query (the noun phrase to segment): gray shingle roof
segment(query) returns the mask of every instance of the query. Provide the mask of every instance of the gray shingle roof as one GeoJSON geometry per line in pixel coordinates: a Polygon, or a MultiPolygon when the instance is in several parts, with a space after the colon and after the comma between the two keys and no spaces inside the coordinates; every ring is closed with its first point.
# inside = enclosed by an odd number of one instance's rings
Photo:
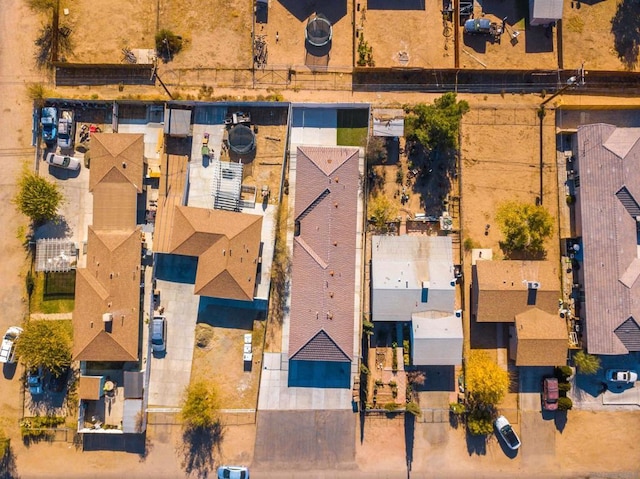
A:
{"type": "Polygon", "coordinates": [[[637,230],[636,209],[640,196],[640,147],[638,143],[640,128],[619,128],[605,124],[579,126],[576,139],[576,156],[580,185],[576,194],[580,216],[579,225],[581,229],[584,256],[583,275],[585,298],[585,338],[588,351],[594,354],[625,354],[630,351],[629,346],[636,347],[634,328],[630,328],[635,321],[621,328],[630,318],[640,318],[640,283],[637,279],[640,273],[637,230]]]}

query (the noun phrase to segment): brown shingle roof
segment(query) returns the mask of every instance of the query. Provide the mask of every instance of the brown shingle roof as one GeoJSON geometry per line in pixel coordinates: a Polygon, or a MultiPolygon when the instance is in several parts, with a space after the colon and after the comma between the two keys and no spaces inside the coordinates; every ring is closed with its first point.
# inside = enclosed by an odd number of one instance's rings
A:
{"type": "Polygon", "coordinates": [[[142,193],[142,183],[144,168],[144,134],[126,134],[96,133],[91,135],[91,159],[90,182],[89,190],[93,191],[95,186],[105,180],[109,182],[125,181],[132,184],[136,188],[138,193],[142,193]],[[118,181],[117,177],[125,177],[118,181]]]}
{"type": "Polygon", "coordinates": [[[73,315],[74,335],[74,359],[89,361],[136,361],[138,356],[138,336],[140,316],[139,306],[140,300],[140,262],[141,246],[139,229],[128,232],[97,232],[89,226],[87,257],[87,268],[78,269],[76,279],[76,301],[73,315]],[[112,313],[113,320],[109,323],[103,323],[103,313],[112,313]]]}
{"type": "Polygon", "coordinates": [[[517,341],[516,350],[516,366],[555,366],[565,364],[567,356],[568,344],[568,334],[565,320],[557,314],[550,314],[537,308],[533,308],[515,316],[515,328],[517,341]]]}
{"type": "Polygon", "coordinates": [[[249,301],[253,299],[261,236],[262,216],[219,210],[181,206],[175,206],[171,231],[166,253],[199,257],[195,285],[195,293],[200,295],[249,301]]]}
{"type": "Polygon", "coordinates": [[[188,157],[175,155],[163,155],[161,167],[161,172],[159,190],[158,207],[153,238],[153,247],[155,251],[166,252],[170,250],[170,242],[175,210],[173,206],[182,205],[187,176],[188,161],[188,157]]]}
{"type": "Polygon", "coordinates": [[[295,203],[295,219],[299,225],[299,235],[294,237],[289,342],[289,358],[335,361],[340,357],[338,350],[344,354],[343,360],[348,361],[353,355],[355,302],[357,213],[359,181],[359,150],[355,148],[345,148],[299,147],[297,151],[295,203]]]}
{"type": "Polygon", "coordinates": [[[558,300],[560,296],[560,284],[558,267],[552,261],[495,261],[479,260],[474,268],[474,311],[478,322],[513,322],[516,315],[534,307],[552,314],[558,312],[558,300]],[[528,287],[528,282],[538,282],[538,289],[533,293],[528,287]]]}
{"type": "Polygon", "coordinates": [[[625,343],[635,348],[640,342],[626,338],[624,343],[615,331],[630,318],[640,319],[640,281],[638,281],[638,260],[637,205],[640,201],[640,128],[619,128],[605,124],[579,126],[576,139],[576,160],[580,183],[576,190],[578,234],[582,235],[583,259],[582,269],[584,285],[585,306],[584,310],[586,325],[584,339],[589,352],[593,354],[626,354],[630,351],[625,343]]]}
{"type": "Polygon", "coordinates": [[[101,134],[92,134],[90,181],[94,207],[93,225],[88,228],[87,249],[87,267],[77,270],[76,283],[76,301],[73,316],[74,340],[73,359],[84,361],[136,361],[138,357],[140,314],[140,281],[141,231],[136,226],[137,196],[141,192],[144,163],[144,151],[143,134],[101,134]],[[103,315],[109,313],[112,320],[107,322],[103,321],[103,315]]]}

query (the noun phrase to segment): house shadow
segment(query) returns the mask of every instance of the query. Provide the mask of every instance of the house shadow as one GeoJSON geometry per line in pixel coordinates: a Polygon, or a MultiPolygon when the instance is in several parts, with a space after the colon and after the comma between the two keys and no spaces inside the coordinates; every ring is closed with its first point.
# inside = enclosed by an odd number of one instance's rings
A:
{"type": "Polygon", "coordinates": [[[91,434],[83,434],[82,438],[84,451],[114,451],[138,454],[142,456],[146,456],[147,441],[146,440],[146,434],[118,434],[95,433],[91,434]]]}
{"type": "Polygon", "coordinates": [[[341,19],[347,15],[347,0],[336,0],[321,2],[314,0],[278,0],[281,5],[285,8],[297,19],[301,22],[306,21],[313,13],[322,13],[333,25],[341,19]]]}
{"type": "Polygon", "coordinates": [[[257,305],[243,301],[238,301],[220,298],[214,298],[201,296],[198,308],[197,323],[204,323],[214,327],[241,329],[252,331],[254,321],[264,319],[264,311],[257,309],[257,305]]]}
{"type": "Polygon", "coordinates": [[[159,253],[156,257],[154,266],[156,278],[162,280],[178,283],[187,284],[195,284],[196,273],[198,258],[196,257],[171,254],[172,255],[159,253]]]}
{"type": "Polygon", "coordinates": [[[372,10],[425,10],[425,0],[367,0],[366,5],[367,9],[372,10]]]}
{"type": "Polygon", "coordinates": [[[414,368],[423,372],[426,378],[423,385],[416,384],[413,386],[415,391],[420,392],[448,392],[455,391],[455,366],[422,366],[414,368]]]}
{"type": "Polygon", "coordinates": [[[624,0],[617,5],[616,13],[611,21],[611,32],[614,37],[614,48],[619,58],[623,63],[627,69],[632,70],[637,64],[640,51],[640,4],[634,0],[624,0]]]}
{"type": "Polygon", "coordinates": [[[552,26],[529,26],[526,31],[525,40],[525,49],[526,53],[548,53],[554,51],[554,30],[552,26]]]}
{"type": "Polygon", "coordinates": [[[326,388],[349,389],[350,385],[350,362],[326,361],[304,360],[289,360],[288,387],[317,388],[326,388]]]}

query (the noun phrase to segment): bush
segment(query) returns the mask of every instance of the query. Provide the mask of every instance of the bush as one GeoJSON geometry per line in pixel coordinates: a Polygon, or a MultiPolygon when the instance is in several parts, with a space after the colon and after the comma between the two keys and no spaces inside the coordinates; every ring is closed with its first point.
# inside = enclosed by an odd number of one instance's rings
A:
{"type": "Polygon", "coordinates": [[[181,51],[183,45],[183,41],[181,36],[176,35],[171,31],[167,29],[162,29],[155,35],[155,42],[157,55],[165,61],[171,61],[174,56],[181,51]]]}
{"type": "Polygon", "coordinates": [[[575,354],[573,359],[578,371],[583,374],[590,375],[594,374],[601,369],[600,358],[596,356],[589,354],[582,349],[575,354]]]}
{"type": "Polygon", "coordinates": [[[397,349],[395,345],[392,350],[392,371],[395,372],[398,370],[398,366],[397,349]]]}
{"type": "Polygon", "coordinates": [[[185,429],[198,430],[204,430],[214,427],[218,421],[216,413],[217,407],[217,395],[211,386],[201,380],[188,386],[185,391],[181,416],[185,429]]]}
{"type": "Polygon", "coordinates": [[[363,363],[361,363],[360,366],[360,373],[368,376],[370,373],[370,371],[368,367],[363,363]]]}
{"type": "Polygon", "coordinates": [[[399,406],[397,403],[393,402],[389,402],[384,404],[383,408],[388,411],[395,411],[397,410],[399,406]]]}
{"type": "Polygon", "coordinates": [[[571,410],[573,405],[571,398],[565,397],[564,396],[559,398],[558,403],[558,410],[563,411],[571,410]]]}
{"type": "Polygon", "coordinates": [[[407,403],[405,409],[408,413],[412,414],[417,417],[421,416],[421,410],[419,406],[416,402],[411,401],[407,403]]]}
{"type": "Polygon", "coordinates": [[[566,365],[562,366],[560,366],[555,368],[554,373],[555,377],[561,382],[566,382],[568,378],[572,376],[573,372],[572,368],[566,365]]]}
{"type": "Polygon", "coordinates": [[[468,237],[467,239],[466,237],[463,243],[463,247],[466,252],[473,250],[471,249],[476,249],[480,247],[479,243],[474,240],[473,239],[468,237]]]}
{"type": "Polygon", "coordinates": [[[491,434],[493,431],[493,422],[491,412],[485,409],[477,408],[470,412],[467,421],[467,426],[468,432],[472,435],[479,436],[491,434]]]}
{"type": "Polygon", "coordinates": [[[380,379],[376,379],[375,381],[375,385],[380,387],[384,385],[383,381],[380,379]]]}
{"type": "Polygon", "coordinates": [[[369,336],[373,334],[374,332],[374,323],[366,320],[364,320],[363,323],[363,333],[369,336]]]}
{"type": "Polygon", "coordinates": [[[390,381],[388,382],[390,383],[388,383],[391,388],[393,388],[397,387],[397,382],[392,380],[390,381]]]}
{"type": "Polygon", "coordinates": [[[454,403],[450,403],[450,410],[452,414],[459,415],[464,414],[466,411],[466,406],[462,403],[456,402],[452,402],[454,403]]]}
{"type": "Polygon", "coordinates": [[[566,393],[571,390],[571,384],[568,382],[559,382],[558,386],[559,392],[567,394],[566,393]]]}
{"type": "Polygon", "coordinates": [[[25,169],[22,173],[18,183],[19,189],[13,201],[19,211],[31,219],[35,225],[40,225],[47,221],[53,220],[57,218],[57,209],[64,201],[64,197],[58,185],[47,180],[47,179],[25,169]]]}

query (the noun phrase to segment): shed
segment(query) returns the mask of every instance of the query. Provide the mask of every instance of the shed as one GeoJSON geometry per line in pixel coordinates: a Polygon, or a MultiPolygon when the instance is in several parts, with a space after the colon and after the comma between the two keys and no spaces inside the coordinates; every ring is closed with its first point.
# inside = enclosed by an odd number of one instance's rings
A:
{"type": "Polygon", "coordinates": [[[143,397],[143,385],[144,381],[142,372],[124,371],[124,395],[125,399],[130,399],[134,398],[137,399],[143,397]]]}
{"type": "Polygon", "coordinates": [[[172,108],[168,106],[165,112],[165,116],[164,133],[170,136],[179,137],[186,137],[191,135],[191,110],[185,109],[172,108]]]}
{"type": "Polygon", "coordinates": [[[384,137],[395,137],[399,138],[404,136],[404,111],[401,109],[373,109],[373,136],[384,137]]]}
{"type": "Polygon", "coordinates": [[[529,0],[530,18],[530,26],[549,25],[562,19],[563,9],[563,0],[529,0]]]}
{"type": "Polygon", "coordinates": [[[428,311],[412,315],[412,336],[413,342],[412,357],[414,365],[430,365],[434,366],[457,365],[462,364],[463,336],[462,315],[461,311],[451,312],[428,311]]]}

